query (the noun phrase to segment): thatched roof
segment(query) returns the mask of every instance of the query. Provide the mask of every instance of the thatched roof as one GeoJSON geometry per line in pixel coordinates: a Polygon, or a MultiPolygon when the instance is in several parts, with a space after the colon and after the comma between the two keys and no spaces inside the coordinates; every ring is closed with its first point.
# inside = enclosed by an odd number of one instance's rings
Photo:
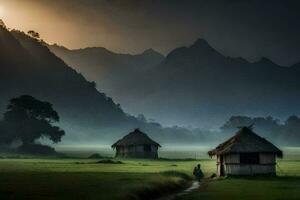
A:
{"type": "Polygon", "coordinates": [[[273,153],[280,157],[282,157],[282,151],[275,146],[264,138],[261,137],[254,133],[250,127],[242,127],[236,134],[236,135],[232,137],[223,143],[219,145],[214,149],[208,152],[210,156],[226,154],[231,153],[273,153]]]}
{"type": "Polygon", "coordinates": [[[144,133],[139,130],[140,129],[136,129],[132,132],[131,132],[127,135],[122,138],[112,145],[112,148],[114,148],[117,146],[122,146],[139,145],[154,145],[160,147],[162,147],[158,143],[154,141],[150,138],[144,133]]]}

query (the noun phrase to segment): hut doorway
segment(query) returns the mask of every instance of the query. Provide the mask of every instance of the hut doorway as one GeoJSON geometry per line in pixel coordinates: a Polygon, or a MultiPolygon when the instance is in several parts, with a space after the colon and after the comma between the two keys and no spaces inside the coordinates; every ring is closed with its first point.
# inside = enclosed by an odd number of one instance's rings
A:
{"type": "Polygon", "coordinates": [[[151,152],[151,145],[144,145],[144,152],[151,152]]]}
{"type": "Polygon", "coordinates": [[[259,153],[240,153],[240,163],[243,164],[257,164],[261,163],[258,161],[260,161],[259,157],[259,153]]]}
{"type": "Polygon", "coordinates": [[[220,159],[220,176],[225,176],[224,162],[223,158],[224,160],[224,158],[221,154],[220,159]]]}

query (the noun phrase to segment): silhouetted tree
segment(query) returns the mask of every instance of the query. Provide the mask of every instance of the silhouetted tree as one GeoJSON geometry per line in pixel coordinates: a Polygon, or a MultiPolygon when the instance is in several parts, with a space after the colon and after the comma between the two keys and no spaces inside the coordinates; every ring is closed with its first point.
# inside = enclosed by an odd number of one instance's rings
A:
{"type": "Polygon", "coordinates": [[[300,145],[300,118],[294,115],[289,117],[284,123],[280,123],[280,121],[270,116],[266,117],[255,117],[253,118],[245,116],[233,116],[220,128],[227,136],[232,134],[237,131],[237,127],[244,126],[248,126],[253,123],[256,131],[261,135],[279,143],[283,145],[300,145]]]}
{"type": "Polygon", "coordinates": [[[299,144],[300,142],[300,134],[299,129],[300,131],[300,118],[294,115],[292,116],[291,116],[286,120],[284,125],[282,127],[282,132],[284,135],[286,140],[291,141],[293,141],[294,144],[299,144]]]}
{"type": "Polygon", "coordinates": [[[33,30],[29,30],[27,33],[27,34],[36,39],[39,39],[40,38],[40,34],[37,32],[33,30]]]}
{"type": "Polygon", "coordinates": [[[279,120],[275,119],[274,118],[270,116],[264,117],[256,117],[252,118],[247,116],[232,116],[221,128],[221,130],[226,132],[230,131],[231,132],[239,127],[248,126],[252,124],[254,125],[255,129],[259,129],[263,131],[267,131],[269,132],[272,130],[276,129],[280,126],[279,124],[279,120]]]}
{"type": "Polygon", "coordinates": [[[93,81],[91,82],[90,83],[93,88],[96,88],[96,83],[97,82],[93,81]]]}
{"type": "Polygon", "coordinates": [[[141,121],[146,123],[147,121],[146,117],[142,114],[139,114],[137,117],[137,119],[141,121]]]}
{"type": "Polygon", "coordinates": [[[23,144],[23,146],[26,146],[34,144],[35,140],[44,137],[48,138],[55,143],[59,142],[61,141],[61,137],[65,135],[65,132],[58,127],[51,124],[59,121],[59,117],[57,112],[52,108],[52,104],[38,100],[31,96],[27,95],[24,95],[17,98],[11,99],[9,104],[7,108],[7,111],[4,115],[4,121],[1,122],[4,133],[1,133],[2,137],[1,136],[2,143],[7,143],[11,142],[15,140],[20,140],[23,144]]]}
{"type": "Polygon", "coordinates": [[[12,143],[17,137],[15,133],[17,132],[13,130],[16,128],[7,123],[7,122],[3,120],[4,121],[0,121],[0,143],[1,145],[5,144],[3,145],[8,145],[12,143]]]}
{"type": "Polygon", "coordinates": [[[253,124],[253,120],[249,117],[245,116],[232,116],[221,128],[221,129],[223,132],[231,134],[236,131],[238,127],[247,126],[253,124]]]}
{"type": "Polygon", "coordinates": [[[6,26],[3,20],[1,18],[0,20],[0,26],[6,29],[6,26]]]}

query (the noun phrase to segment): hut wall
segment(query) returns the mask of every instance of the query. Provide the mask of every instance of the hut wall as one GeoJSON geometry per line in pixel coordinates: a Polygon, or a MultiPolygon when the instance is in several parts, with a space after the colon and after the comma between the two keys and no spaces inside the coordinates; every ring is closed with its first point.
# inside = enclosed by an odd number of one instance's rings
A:
{"type": "Polygon", "coordinates": [[[117,148],[116,157],[133,158],[158,158],[158,152],[157,154],[158,147],[151,145],[150,151],[148,152],[145,151],[144,146],[145,145],[133,145],[129,146],[121,148],[117,148]]]}
{"type": "Polygon", "coordinates": [[[275,174],[275,165],[264,165],[258,164],[254,165],[242,164],[235,164],[237,165],[231,164],[226,164],[225,166],[225,170],[227,175],[247,175],[266,174],[275,174]]]}
{"type": "Polygon", "coordinates": [[[134,148],[135,148],[133,152],[135,152],[139,153],[144,151],[144,147],[141,145],[137,146],[134,146],[134,148]]]}
{"type": "Polygon", "coordinates": [[[217,175],[220,176],[220,156],[217,156],[217,175]]]}
{"type": "Polygon", "coordinates": [[[151,152],[157,152],[158,151],[158,147],[153,145],[151,145],[151,152]]]}
{"type": "Polygon", "coordinates": [[[265,153],[260,153],[260,164],[275,164],[276,162],[276,158],[275,154],[265,153]]]}
{"type": "MultiPolygon", "coordinates": [[[[276,168],[275,166],[276,158],[274,154],[259,153],[259,163],[257,164],[246,164],[240,163],[240,155],[238,154],[232,154],[224,155],[224,160],[225,174],[228,175],[245,175],[266,174],[275,174],[276,172],[276,168]]],[[[219,175],[220,165],[218,165],[218,173],[219,175]]]]}
{"type": "Polygon", "coordinates": [[[239,163],[240,161],[240,159],[239,154],[227,154],[229,155],[224,155],[224,163],[239,163]]]}
{"type": "Polygon", "coordinates": [[[232,164],[239,164],[240,160],[239,154],[228,154],[226,155],[222,155],[223,157],[223,163],[221,163],[221,156],[217,156],[217,175],[220,176],[221,176],[221,166],[224,165],[224,167],[225,175],[226,173],[226,167],[225,165],[232,164]]]}
{"type": "Polygon", "coordinates": [[[124,155],[125,153],[125,148],[121,146],[117,146],[116,149],[116,157],[120,157],[124,155]]]}
{"type": "Polygon", "coordinates": [[[221,164],[225,164],[223,163],[225,162],[221,163],[220,158],[220,156],[217,156],[217,175],[220,176],[221,176],[221,164]]]}

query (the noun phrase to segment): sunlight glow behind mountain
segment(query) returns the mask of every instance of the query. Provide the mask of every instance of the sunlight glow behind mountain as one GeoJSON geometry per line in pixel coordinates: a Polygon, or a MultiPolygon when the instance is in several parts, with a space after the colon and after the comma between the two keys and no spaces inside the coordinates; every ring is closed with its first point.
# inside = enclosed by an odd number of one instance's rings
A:
{"type": "Polygon", "coordinates": [[[170,0],[160,1],[146,1],[130,0],[126,1],[86,0],[0,0],[0,5],[5,8],[1,18],[9,28],[25,31],[34,30],[40,33],[42,39],[49,43],[56,43],[71,49],[89,47],[104,47],[118,53],[125,53],[136,54],[142,52],[146,49],[152,48],[165,55],[178,46],[185,46],[190,45],[199,37],[204,38],[220,52],[224,55],[234,57],[243,57],[250,61],[258,61],[263,55],[281,65],[292,65],[300,60],[299,54],[300,42],[299,36],[300,28],[298,19],[300,15],[298,11],[300,6],[298,2],[276,1],[271,4],[267,1],[210,1],[206,0],[200,1],[174,1],[170,0]]]}
{"type": "Polygon", "coordinates": [[[0,17],[4,17],[5,15],[5,9],[1,4],[0,6],[0,17]]]}

